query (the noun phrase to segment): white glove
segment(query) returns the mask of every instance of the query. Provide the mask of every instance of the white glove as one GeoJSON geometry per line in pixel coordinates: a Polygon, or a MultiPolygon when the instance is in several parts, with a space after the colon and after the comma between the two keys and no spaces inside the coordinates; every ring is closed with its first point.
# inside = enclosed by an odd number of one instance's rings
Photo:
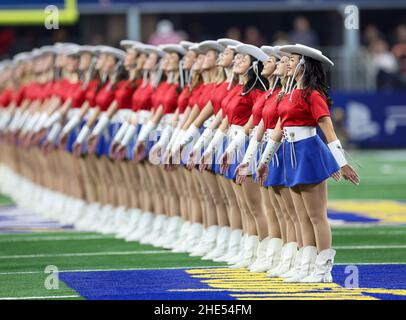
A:
{"type": "Polygon", "coordinates": [[[243,130],[239,130],[241,131],[238,131],[234,138],[232,140],[227,147],[225,152],[228,153],[232,154],[233,153],[243,146],[247,137],[243,130]]]}
{"type": "Polygon", "coordinates": [[[109,123],[110,120],[106,113],[103,113],[99,118],[99,119],[96,126],[94,128],[92,132],[93,137],[94,136],[97,136],[101,134],[101,133],[106,127],[109,123]]]}
{"type": "Polygon", "coordinates": [[[69,133],[79,124],[81,120],[79,114],[76,114],[72,116],[72,117],[69,121],[64,127],[62,131],[62,134],[65,135],[69,133]]]}
{"type": "Polygon", "coordinates": [[[114,143],[119,143],[123,138],[130,124],[128,123],[130,122],[125,121],[121,126],[114,137],[113,142],[114,143]]]}
{"type": "Polygon", "coordinates": [[[333,141],[328,144],[328,146],[333,156],[340,167],[341,168],[346,165],[348,164],[348,163],[345,157],[344,150],[340,142],[340,140],[336,139],[338,140],[333,141]]]}
{"type": "Polygon", "coordinates": [[[206,148],[209,144],[212,139],[213,139],[215,132],[214,130],[207,127],[197,141],[193,147],[193,152],[199,152],[202,148],[206,148]]]}
{"type": "Polygon", "coordinates": [[[34,132],[39,132],[43,127],[48,118],[48,117],[47,113],[43,112],[40,116],[33,129],[34,129],[34,132]]]}
{"type": "Polygon", "coordinates": [[[81,144],[84,142],[89,135],[91,130],[90,129],[86,124],[81,130],[78,136],[77,135],[76,143],[81,144]]]}
{"type": "Polygon", "coordinates": [[[281,142],[279,142],[275,141],[270,138],[267,143],[266,147],[261,157],[260,164],[262,164],[267,165],[269,162],[273,157],[279,148],[281,144],[281,142]]]}
{"type": "Polygon", "coordinates": [[[173,127],[169,125],[167,125],[163,130],[160,138],[156,145],[162,147],[166,146],[169,142],[171,137],[171,132],[172,134],[173,127]]]}
{"type": "Polygon", "coordinates": [[[47,140],[50,142],[54,143],[59,135],[62,129],[62,126],[60,122],[56,122],[52,127],[47,137],[47,140]]]}
{"type": "Polygon", "coordinates": [[[247,149],[243,159],[242,162],[242,164],[250,164],[255,156],[256,153],[260,144],[261,143],[256,140],[255,135],[250,141],[250,142],[247,149]]]}
{"type": "Polygon", "coordinates": [[[56,111],[49,117],[48,118],[44,124],[44,126],[46,129],[50,129],[49,128],[54,125],[53,124],[57,122],[61,119],[62,115],[61,112],[57,111],[56,111]]]}
{"type": "Polygon", "coordinates": [[[149,135],[151,132],[156,126],[156,124],[151,121],[148,121],[142,128],[137,140],[139,142],[144,142],[148,139],[149,135]]]}
{"type": "Polygon", "coordinates": [[[181,128],[177,127],[173,130],[173,133],[167,146],[166,147],[166,151],[168,151],[168,153],[171,149],[178,136],[180,129],[181,128]]]}
{"type": "Polygon", "coordinates": [[[126,147],[128,146],[131,140],[134,136],[136,132],[137,126],[133,124],[132,124],[130,125],[129,125],[120,143],[121,146],[126,147]]]}
{"type": "Polygon", "coordinates": [[[224,139],[226,138],[226,134],[220,130],[217,130],[214,136],[209,145],[204,153],[204,155],[210,153],[214,154],[222,144],[224,139]]]}
{"type": "Polygon", "coordinates": [[[171,151],[173,153],[177,152],[180,148],[180,142],[185,134],[186,132],[185,130],[181,129],[180,129],[176,138],[172,146],[171,151]]]}
{"type": "Polygon", "coordinates": [[[187,130],[183,136],[180,142],[180,146],[184,146],[192,142],[192,141],[196,141],[200,136],[200,130],[193,124],[191,124],[191,125],[187,130]]]}
{"type": "Polygon", "coordinates": [[[32,130],[33,129],[35,124],[38,120],[40,118],[41,114],[37,113],[35,113],[32,117],[27,120],[26,123],[24,123],[22,130],[23,132],[27,132],[32,130]]]}

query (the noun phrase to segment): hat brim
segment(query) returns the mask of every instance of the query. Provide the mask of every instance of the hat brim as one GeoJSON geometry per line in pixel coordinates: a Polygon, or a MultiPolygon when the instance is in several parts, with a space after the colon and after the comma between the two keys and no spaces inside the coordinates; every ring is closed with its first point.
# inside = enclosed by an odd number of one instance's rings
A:
{"type": "Polygon", "coordinates": [[[316,60],[334,67],[334,63],[328,58],[322,54],[322,52],[316,49],[304,46],[292,45],[284,45],[286,46],[281,46],[280,49],[282,52],[286,52],[292,54],[297,54],[305,56],[310,57],[316,60]]]}
{"type": "Polygon", "coordinates": [[[186,49],[185,49],[180,45],[163,45],[159,48],[168,53],[177,53],[183,56],[184,55],[187,53],[186,49]]]}
{"type": "Polygon", "coordinates": [[[243,54],[247,54],[262,62],[264,62],[268,60],[269,58],[269,56],[259,48],[255,46],[247,44],[241,44],[236,47],[237,52],[243,54]]]}
{"type": "Polygon", "coordinates": [[[207,53],[209,50],[213,50],[219,52],[223,52],[225,48],[219,43],[216,41],[209,40],[201,42],[198,46],[199,48],[203,53],[207,53]]]}

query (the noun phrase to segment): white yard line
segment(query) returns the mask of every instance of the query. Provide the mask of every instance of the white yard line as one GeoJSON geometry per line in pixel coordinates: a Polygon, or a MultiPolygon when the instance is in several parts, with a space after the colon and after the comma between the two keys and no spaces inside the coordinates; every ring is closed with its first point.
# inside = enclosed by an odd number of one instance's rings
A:
{"type": "MultiPolygon", "coordinates": [[[[126,255],[139,255],[145,254],[149,255],[158,254],[171,254],[171,252],[166,250],[150,250],[138,251],[135,250],[131,251],[120,251],[94,252],[72,253],[67,253],[45,254],[17,255],[6,255],[0,256],[0,259],[16,259],[33,258],[56,257],[64,257],[97,256],[103,256],[126,255]]],[[[362,245],[356,246],[351,245],[347,246],[334,246],[334,249],[358,250],[369,249],[393,249],[406,248],[406,245],[362,245]]]]}
{"type": "Polygon", "coordinates": [[[373,249],[395,249],[406,248],[406,245],[363,245],[355,246],[351,245],[349,246],[333,246],[334,249],[347,249],[352,250],[373,249]]]}
{"type": "Polygon", "coordinates": [[[0,300],[23,300],[44,299],[62,299],[71,298],[75,298],[82,297],[79,295],[67,295],[63,296],[41,296],[23,297],[0,297],[0,300]]]}
{"type": "Polygon", "coordinates": [[[119,240],[114,237],[115,236],[94,235],[85,235],[81,236],[59,236],[37,237],[19,237],[0,239],[0,243],[17,242],[28,242],[49,241],[65,241],[86,240],[97,240],[104,239],[108,240],[112,239],[119,240]]]}
{"type": "Polygon", "coordinates": [[[162,250],[153,250],[137,251],[124,251],[102,252],[93,252],[73,253],[69,253],[47,254],[43,254],[21,255],[10,255],[0,256],[0,259],[14,259],[33,258],[56,257],[65,257],[88,256],[105,256],[124,255],[128,255],[151,254],[157,254],[170,253],[170,251],[162,250]]]}
{"type": "MultiPolygon", "coordinates": [[[[125,271],[133,271],[156,270],[167,270],[198,269],[221,268],[229,268],[226,264],[225,266],[199,266],[187,267],[183,266],[175,267],[151,268],[131,268],[109,269],[90,269],[68,270],[59,270],[59,273],[88,272],[102,272],[125,271]]],[[[335,263],[335,265],[406,265],[406,262],[389,262],[387,263],[375,262],[355,263],[349,262],[343,262],[339,263],[335,263]]],[[[0,276],[3,275],[5,276],[10,275],[39,274],[44,274],[44,271],[17,271],[15,272],[0,272],[0,276]]]]}
{"type": "MultiPolygon", "coordinates": [[[[59,270],[59,273],[76,272],[100,272],[123,271],[141,271],[146,270],[144,271],[151,270],[169,270],[192,269],[197,269],[216,268],[220,268],[229,267],[227,266],[198,266],[190,267],[180,266],[178,267],[174,267],[152,268],[131,268],[109,269],[90,269],[68,270],[59,270]]],[[[0,275],[10,275],[31,274],[44,274],[44,271],[18,271],[16,272],[0,272],[0,275]]]]}

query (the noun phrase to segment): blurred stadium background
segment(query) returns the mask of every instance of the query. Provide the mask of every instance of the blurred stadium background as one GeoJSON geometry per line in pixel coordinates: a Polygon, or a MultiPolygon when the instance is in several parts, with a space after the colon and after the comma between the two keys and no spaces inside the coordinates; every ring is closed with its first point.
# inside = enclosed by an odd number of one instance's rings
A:
{"type": "Polygon", "coordinates": [[[339,135],[352,157],[350,162],[359,169],[362,181],[359,188],[344,182],[330,182],[329,200],[329,216],[334,225],[334,246],[340,248],[337,258],[338,265],[370,263],[364,267],[360,286],[365,289],[349,294],[341,290],[344,284],[343,265],[336,269],[337,284],[330,287],[309,289],[309,293],[294,287],[290,295],[261,276],[251,276],[249,281],[242,280],[247,274],[226,273],[225,269],[191,269],[208,265],[200,260],[183,255],[154,251],[153,247],[125,243],[108,236],[76,232],[49,222],[37,220],[25,212],[16,212],[9,199],[0,197],[0,281],[0,298],[21,297],[86,298],[92,299],[109,298],[166,299],[239,298],[349,298],[406,298],[406,280],[404,276],[406,261],[406,42],[406,0],[354,0],[349,4],[357,6],[359,17],[359,28],[346,28],[345,20],[348,16],[348,2],[331,0],[232,0],[175,1],[171,0],[0,0],[0,59],[11,57],[16,53],[58,41],[66,41],[93,45],[102,44],[117,45],[121,39],[131,39],[153,44],[177,42],[182,39],[193,41],[229,37],[259,46],[265,44],[302,43],[322,49],[337,64],[329,73],[334,106],[332,116],[339,135]],[[44,265],[55,264],[62,270],[61,276],[64,283],[57,294],[43,288],[44,265]],[[60,29],[49,30],[44,27],[44,7],[53,4],[60,9],[60,29]],[[264,284],[261,293],[249,294],[252,281],[264,284]],[[135,281],[123,287],[119,287],[120,280],[130,278],[135,281]],[[160,275],[149,273],[151,269],[160,270],[160,275]],[[204,285],[195,278],[205,278],[204,285]],[[164,283],[158,280],[163,278],[169,279],[164,283]],[[234,286],[230,286],[228,281],[234,281],[234,286]]]}

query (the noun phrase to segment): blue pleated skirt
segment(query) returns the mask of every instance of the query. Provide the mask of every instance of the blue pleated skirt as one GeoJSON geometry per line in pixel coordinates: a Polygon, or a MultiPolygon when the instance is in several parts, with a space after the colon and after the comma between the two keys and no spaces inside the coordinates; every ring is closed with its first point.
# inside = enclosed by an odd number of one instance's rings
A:
{"type": "MultiPolygon", "coordinates": [[[[268,175],[266,180],[264,184],[265,187],[280,186],[286,186],[286,183],[284,171],[283,150],[282,145],[278,150],[275,155],[269,163],[268,166],[268,175]]],[[[257,181],[257,176],[255,171],[254,176],[254,180],[257,181]]],[[[260,155],[258,158],[258,165],[260,160],[260,159],[260,155]]],[[[266,146],[266,144],[264,144],[263,149],[264,150],[266,146]]]]}
{"type": "MultiPolygon", "coordinates": [[[[68,135],[67,142],[65,147],[65,151],[72,153],[73,149],[73,146],[76,140],[79,133],[85,124],[86,122],[85,120],[81,120],[80,124],[71,130],[69,134],[68,135]]],[[[86,146],[86,151],[87,149],[87,144],[86,146]]]]}
{"type": "Polygon", "coordinates": [[[338,172],[340,168],[329,149],[328,148],[318,135],[292,143],[284,142],[281,147],[283,156],[283,165],[285,173],[286,187],[292,187],[301,184],[317,184],[329,178],[333,173],[338,172]]]}

